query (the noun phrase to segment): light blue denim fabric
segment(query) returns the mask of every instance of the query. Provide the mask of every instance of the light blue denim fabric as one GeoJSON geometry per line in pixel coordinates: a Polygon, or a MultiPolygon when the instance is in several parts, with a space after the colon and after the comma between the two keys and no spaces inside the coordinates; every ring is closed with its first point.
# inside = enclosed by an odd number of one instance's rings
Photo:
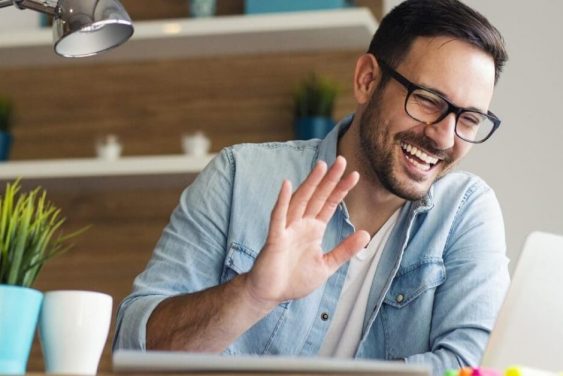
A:
{"type": "MultiPolygon", "coordinates": [[[[408,362],[432,364],[434,375],[442,375],[445,369],[478,364],[509,282],[502,214],[494,193],[482,180],[468,173],[452,172],[435,183],[424,200],[406,203],[384,249],[373,283],[363,326],[364,330],[355,358],[404,359],[408,362]]],[[[165,297],[198,291],[228,281],[236,275],[250,270],[265,241],[271,212],[283,179],[289,178],[295,187],[305,179],[317,160],[324,160],[330,165],[335,161],[338,135],[350,124],[350,117],[341,122],[324,140],[296,141],[283,143],[243,144],[224,149],[183,193],[145,271],[136,278],[132,294],[125,299],[119,310],[114,348],[145,349],[145,327],[151,312],[165,297]]],[[[324,312],[332,317],[349,267],[345,263],[324,285],[303,299],[284,302],[241,336],[225,350],[225,354],[273,354],[311,356],[317,354],[331,321],[320,319],[324,312]]],[[[323,249],[330,250],[353,231],[345,205],[341,204],[331,220],[323,240],[323,249]]]]}

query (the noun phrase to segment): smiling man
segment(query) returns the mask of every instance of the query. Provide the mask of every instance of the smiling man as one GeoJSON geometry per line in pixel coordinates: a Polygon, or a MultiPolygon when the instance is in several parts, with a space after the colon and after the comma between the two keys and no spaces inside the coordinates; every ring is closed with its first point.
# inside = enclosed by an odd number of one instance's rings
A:
{"type": "Polygon", "coordinates": [[[353,83],[357,107],[354,115],[346,118],[323,140],[239,145],[224,149],[185,191],[145,271],[135,279],[134,292],[121,304],[114,348],[127,348],[218,352],[226,354],[270,354],[388,359],[431,364],[437,376],[446,369],[478,364],[509,282],[502,215],[493,191],[478,176],[451,170],[474,146],[488,139],[501,123],[489,110],[494,88],[507,55],[500,34],[484,17],[456,0],[412,0],[402,3],[383,19],[367,53],[357,60],[353,83]]]}

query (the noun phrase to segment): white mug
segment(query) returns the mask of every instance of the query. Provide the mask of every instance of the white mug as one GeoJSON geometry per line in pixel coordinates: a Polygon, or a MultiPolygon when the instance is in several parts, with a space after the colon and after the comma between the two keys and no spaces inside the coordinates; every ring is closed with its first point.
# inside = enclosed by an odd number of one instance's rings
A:
{"type": "Polygon", "coordinates": [[[60,290],[45,293],[39,324],[40,338],[47,373],[85,375],[95,375],[107,338],[111,321],[112,307],[112,297],[103,293],[88,291],[60,290]]]}

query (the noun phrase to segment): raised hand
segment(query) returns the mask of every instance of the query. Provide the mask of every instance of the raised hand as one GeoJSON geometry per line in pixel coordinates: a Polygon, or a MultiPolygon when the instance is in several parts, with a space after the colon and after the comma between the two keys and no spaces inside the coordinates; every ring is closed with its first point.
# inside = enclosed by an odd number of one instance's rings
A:
{"type": "Polygon", "coordinates": [[[339,156],[327,172],[326,162],[319,162],[307,178],[292,195],[291,182],[284,180],[278,198],[271,215],[271,220],[267,240],[253,268],[245,277],[248,291],[256,301],[266,308],[271,308],[283,301],[302,298],[320,286],[344,263],[369,242],[369,234],[365,231],[358,231],[348,237],[328,253],[324,254],[321,245],[326,226],[340,203],[359,180],[359,174],[355,171],[343,177],[346,166],[346,160],[339,156]]]}

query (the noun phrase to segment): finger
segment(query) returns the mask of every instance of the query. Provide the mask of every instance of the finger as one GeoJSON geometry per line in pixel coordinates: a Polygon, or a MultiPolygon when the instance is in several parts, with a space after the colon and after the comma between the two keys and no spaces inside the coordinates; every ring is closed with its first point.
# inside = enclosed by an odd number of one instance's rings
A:
{"type": "Polygon", "coordinates": [[[284,180],[280,189],[276,203],[272,211],[271,216],[270,228],[269,233],[269,237],[278,238],[286,227],[287,219],[287,212],[288,208],[291,198],[292,188],[292,184],[288,179],[284,180]]]}
{"type": "Polygon", "coordinates": [[[294,193],[289,205],[287,218],[289,222],[302,217],[305,210],[311,197],[315,191],[318,185],[326,173],[327,167],[325,161],[318,161],[312,171],[309,175],[294,193]]]}
{"type": "Polygon", "coordinates": [[[345,239],[331,251],[323,255],[326,265],[329,270],[330,274],[334,273],[340,266],[346,262],[369,243],[370,239],[369,233],[363,230],[359,230],[354,233],[345,239]]]}
{"type": "Polygon", "coordinates": [[[341,179],[346,167],[346,161],[344,157],[338,156],[318,186],[307,206],[306,210],[304,214],[306,216],[316,217],[319,212],[324,206],[326,201],[330,196],[332,192],[341,180],[341,179]]]}
{"type": "Polygon", "coordinates": [[[317,215],[317,219],[318,219],[324,222],[328,222],[334,213],[338,206],[350,191],[354,187],[355,187],[359,180],[359,173],[354,171],[340,181],[336,187],[332,191],[329,197],[326,199],[322,208],[317,215]]]}

